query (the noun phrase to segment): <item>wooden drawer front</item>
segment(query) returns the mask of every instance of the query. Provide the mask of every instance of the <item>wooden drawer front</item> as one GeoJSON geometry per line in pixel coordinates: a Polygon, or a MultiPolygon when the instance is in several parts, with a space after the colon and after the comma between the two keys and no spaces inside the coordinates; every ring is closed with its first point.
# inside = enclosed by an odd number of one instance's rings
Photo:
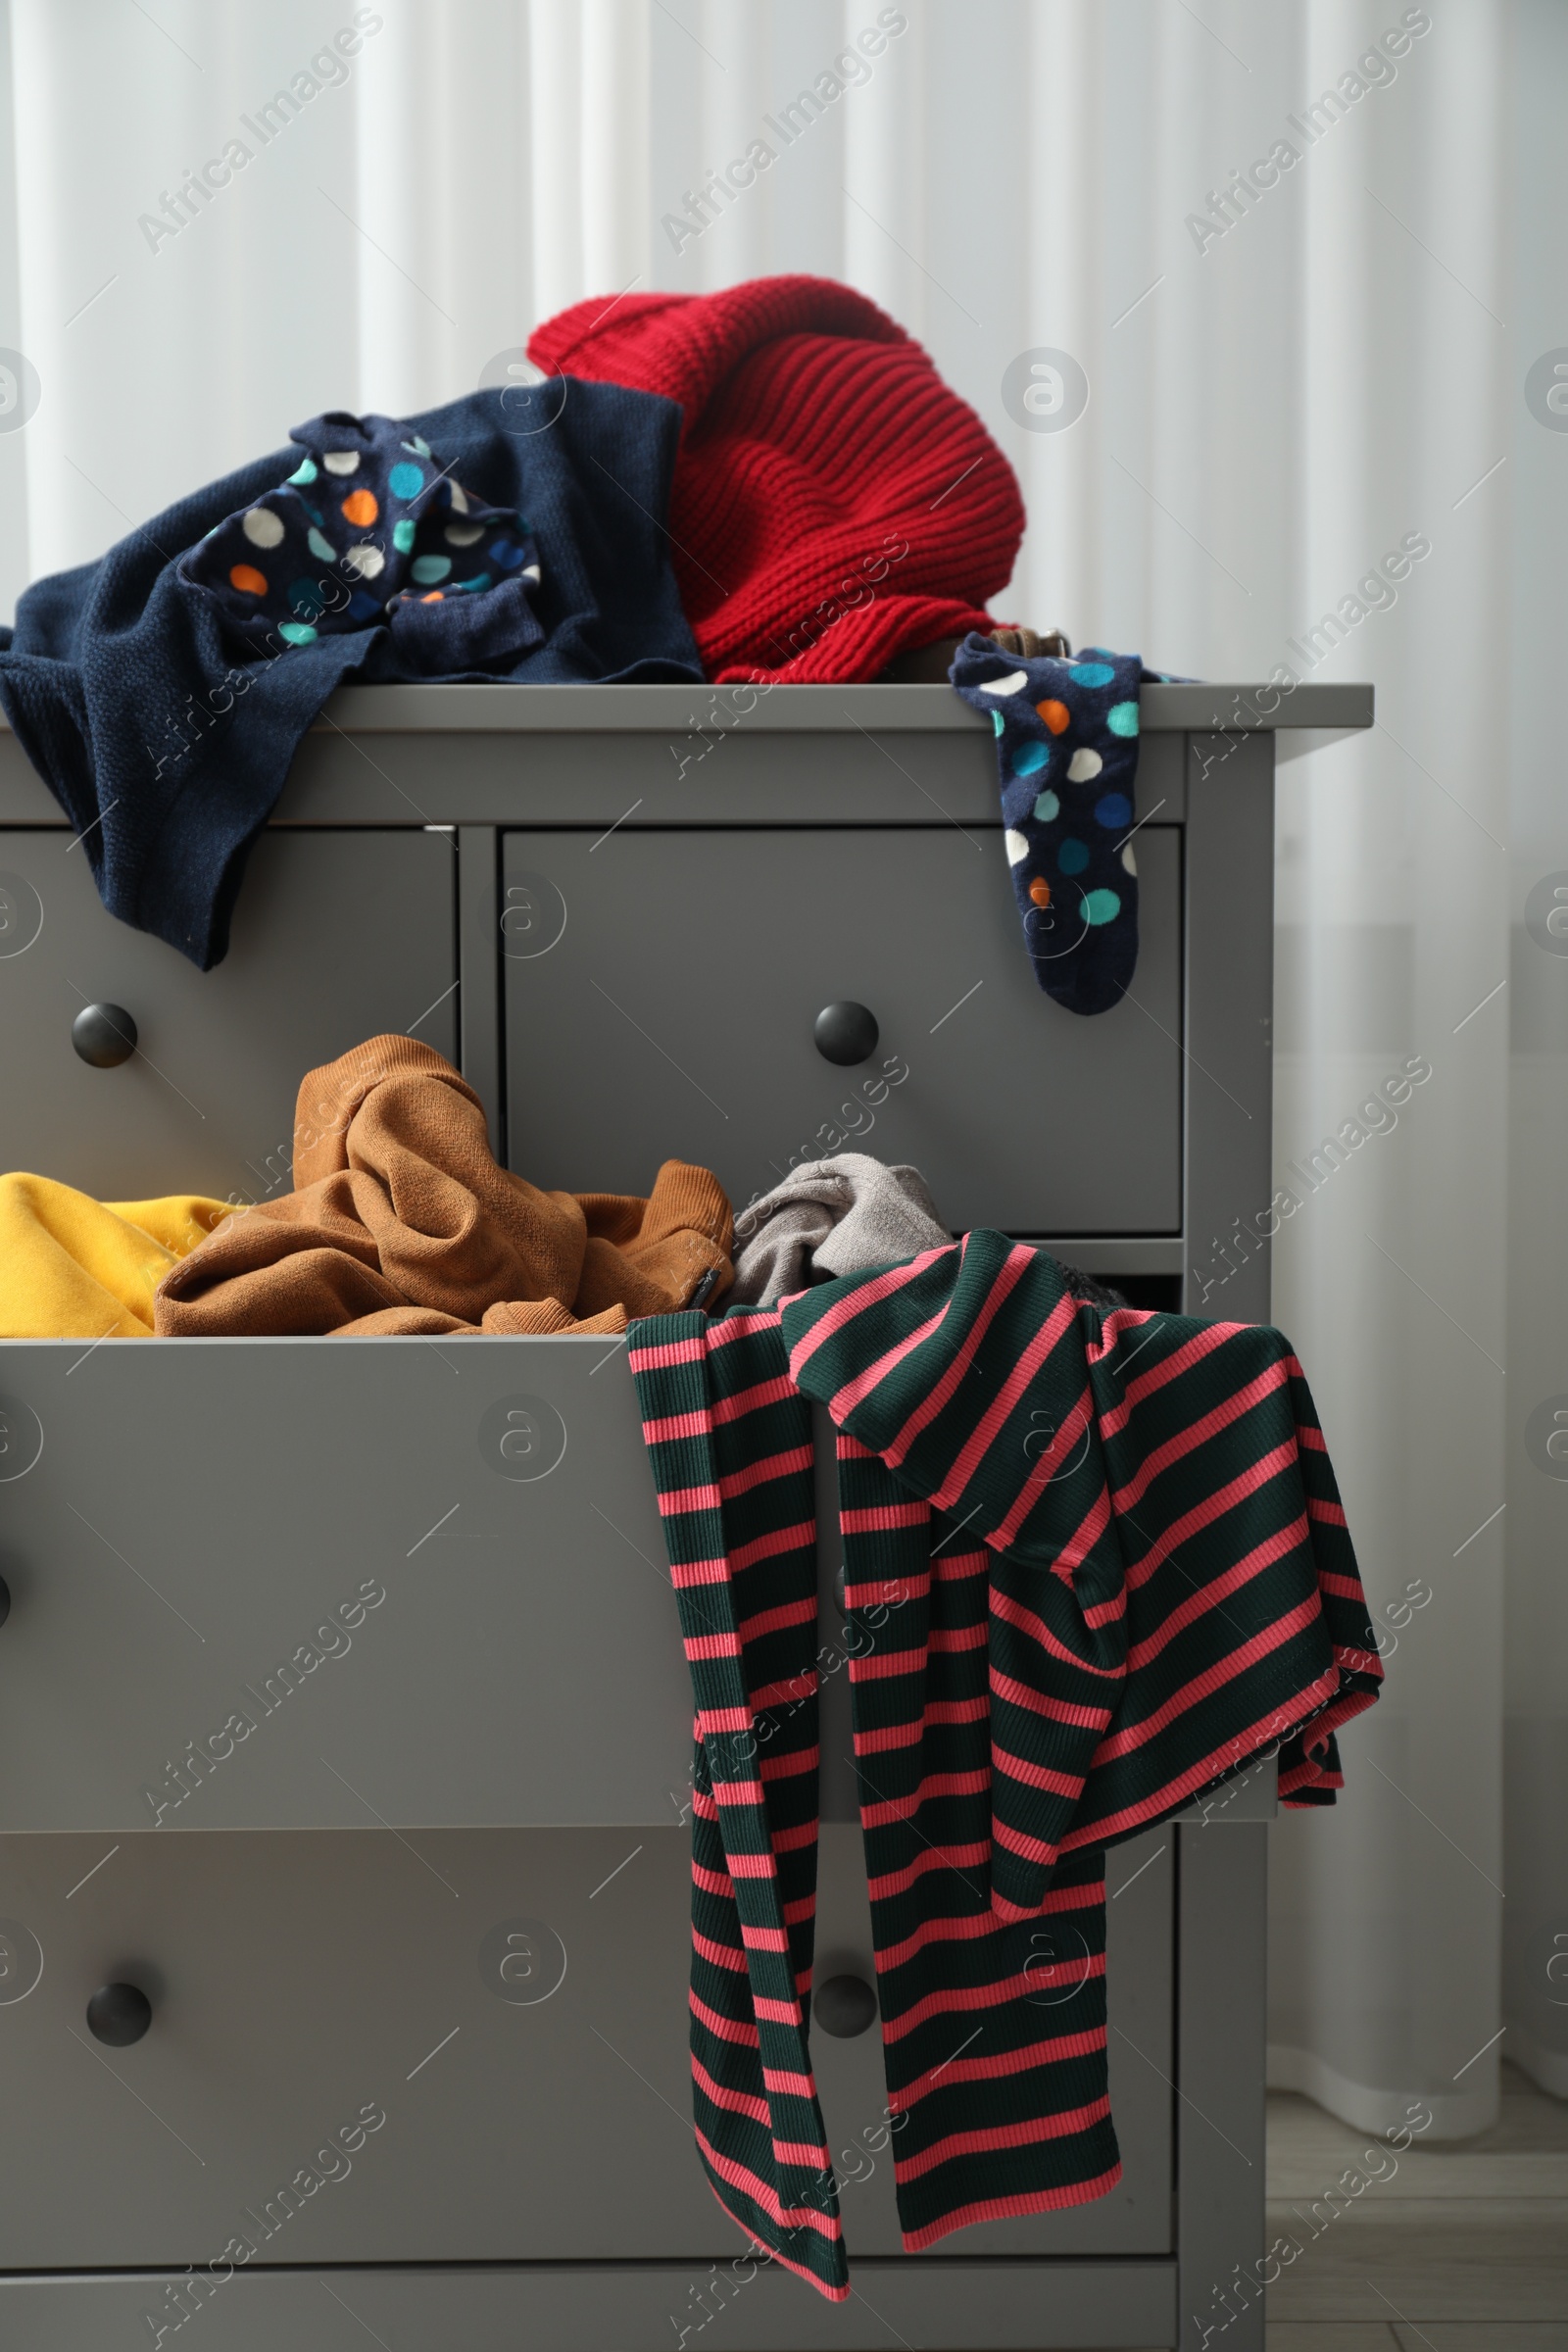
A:
{"type": "MultiPolygon", "coordinates": [[[[240,2232],[269,2264],[677,2258],[727,2261],[742,2242],[709,2191],[691,2140],[687,2017],[689,1858],[685,1831],[443,1832],[401,1840],[374,1829],[313,1835],[19,1838],[0,1841],[10,1999],[0,1999],[0,2041],[9,2127],[0,2171],[0,2268],[37,2270],[208,2264],[240,2232]],[[89,1995],[114,1981],[134,1981],[153,2002],[153,2025],[130,2048],[100,2048],[84,2025],[89,1995]]],[[[1156,2252],[1168,2245],[1169,2090],[1170,1950],[1169,1882],[1161,1859],[1111,1907],[1111,1951],[1112,2088],[1130,2182],[1099,2206],[965,2232],[943,2249],[963,2254],[1156,2252]]],[[[851,2043],[814,2038],[834,2154],[871,2140],[886,2098],[875,2028],[851,2043]]],[[[825,1831],[818,1967],[868,1962],[858,1831],[825,1831]]],[[[841,2191],[851,2257],[897,2251],[887,2154],[841,2191]]],[[[1132,1845],[1116,1856],[1117,1885],[1146,1857],[1132,1845]]]]}
{"type": "Polygon", "coordinates": [[[0,831],[0,1168],[32,1170],[116,1200],[186,1191],[256,1199],[288,1189],[297,1088],[306,1072],[378,1032],[411,1030],[448,1055],[455,1051],[454,847],[450,835],[419,831],[276,832],[262,836],[248,862],[226,960],[205,975],[162,942],[117,921],[102,909],[82,849],[58,830],[0,831]],[[72,1022],[88,1002],[107,1002],[129,1010],[138,1032],[138,1052],[118,1068],[89,1067],[72,1048],[72,1022]]]}
{"type": "Polygon", "coordinates": [[[1092,1019],[1065,1012],[1038,990],[1024,951],[1000,827],[937,827],[511,833],[505,843],[502,912],[511,1164],[544,1186],[646,1192],[661,1159],[673,1155],[712,1166],[738,1206],[778,1180],[791,1158],[855,1148],[920,1167],[955,1230],[983,1223],[1025,1234],[1174,1232],[1180,1225],[1180,832],[1148,826],[1139,836],[1142,945],[1133,1001],[1092,1019]],[[836,1068],[814,1050],[811,1025],[823,1004],[848,998],[869,1006],[881,1027],[876,1054],[861,1067],[836,1068]]]}
{"type": "Polygon", "coordinates": [[[678,1822],[689,1787],[691,1696],[655,1497],[620,1345],[573,1339],[354,1340],[28,1342],[0,1345],[0,1566],[14,1600],[0,1637],[0,1829],[32,1832],[330,1827],[678,1822]]]}

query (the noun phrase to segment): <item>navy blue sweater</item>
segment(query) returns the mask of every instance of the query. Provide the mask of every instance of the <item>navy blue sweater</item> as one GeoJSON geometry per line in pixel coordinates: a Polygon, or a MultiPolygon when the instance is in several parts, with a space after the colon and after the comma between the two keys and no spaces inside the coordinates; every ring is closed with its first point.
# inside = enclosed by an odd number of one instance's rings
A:
{"type": "Polygon", "coordinates": [[[613,385],[568,377],[544,388],[547,424],[520,432],[501,391],[480,391],[403,422],[332,413],[296,429],[294,443],[185,498],[90,564],[37,582],[21,598],[15,630],[0,630],[0,700],[18,739],[80,834],[106,906],[124,921],[160,936],[206,970],[222,958],[248,849],[276,802],[298,743],[339,682],[484,679],[532,683],[702,678],[670,565],[664,521],[681,415],[676,403],[613,385]]]}

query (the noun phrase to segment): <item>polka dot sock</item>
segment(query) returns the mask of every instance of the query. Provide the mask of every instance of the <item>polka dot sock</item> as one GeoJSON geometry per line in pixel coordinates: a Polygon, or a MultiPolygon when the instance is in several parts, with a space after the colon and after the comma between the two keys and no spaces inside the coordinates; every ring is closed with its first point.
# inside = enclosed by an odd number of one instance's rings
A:
{"type": "Polygon", "coordinates": [[[512,656],[544,635],[530,601],[541,576],[538,554],[524,517],[471,499],[424,439],[390,417],[328,413],[294,430],[300,461],[285,481],[220,524],[180,560],[181,576],[213,595],[229,629],[253,648],[272,654],[327,636],[388,625],[408,665],[439,674],[512,656]]]}
{"type": "Polygon", "coordinates": [[[1030,957],[1041,989],[1063,1006],[1081,1015],[1104,1011],[1121,1000],[1136,969],[1138,892],[1133,833],[1141,679],[1146,675],[1140,659],[1088,648],[1076,658],[1011,659],[987,638],[973,633],[960,645],[949,675],[958,694],[990,718],[997,740],[1005,845],[1030,957]]]}

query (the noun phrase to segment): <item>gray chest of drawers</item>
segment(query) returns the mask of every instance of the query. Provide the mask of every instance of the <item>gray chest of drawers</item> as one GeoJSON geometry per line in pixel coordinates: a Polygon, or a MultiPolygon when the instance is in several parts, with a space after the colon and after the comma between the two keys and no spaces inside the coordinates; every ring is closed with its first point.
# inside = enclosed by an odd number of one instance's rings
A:
{"type": "MultiPolygon", "coordinates": [[[[0,2201],[0,2340],[38,2352],[193,2341],[217,2352],[332,2352],[369,2336],[397,2352],[788,2347],[1197,2346],[1221,2280],[1261,2251],[1264,1771],[1110,1856],[1111,2084],[1126,2179],[1098,2206],[968,2230],[920,2258],[900,2255],[889,2166],[864,2145],[883,2102],[877,2035],[817,2043],[823,2107],[840,2170],[856,2292],[840,2307],[743,2260],[690,2150],[685,2047],[689,1702],[655,1504],[619,1347],[584,1340],[0,1344],[0,1566],[13,1599],[0,1639],[0,2065],[10,2121],[0,2201]],[[154,2023],[132,2047],[102,2047],[85,2029],[87,1996],[117,1980],[143,1988],[154,2023]]],[[[0,735],[0,1158],[121,1200],[184,1189],[257,1198],[285,1188],[298,1076],[378,1030],[410,1030],[462,1060],[509,1163],[548,1186],[643,1191],[667,1154],[711,1164],[740,1205],[793,1159],[857,1147],[922,1167],[948,1219],[1049,1241],[1085,1267],[1199,1312],[1213,1243],[1268,1200],[1273,726],[1365,726],[1369,689],[1304,687],[1271,715],[1245,690],[1148,688],[1140,786],[1141,961],[1130,999],[1100,1020],[1075,1020],[1038,994],[1023,958],[1002,847],[990,735],[945,688],[351,689],[307,741],[245,884],[228,962],[207,977],[103,914],[54,804],[0,735]],[[812,1049],[814,1012],[843,997],[872,1007],[881,1037],[868,1064],[840,1070],[812,1049]],[[72,1054],[71,1020],[90,1001],[131,1010],[140,1050],[107,1072],[72,1054]]],[[[870,1971],[869,1927],[839,1679],[826,1679],[818,1974],[870,1971]]],[[[1267,1313],[1265,1249],[1226,1283],[1226,1313],[1267,1313]]],[[[833,1642],[836,1531],[823,1511],[822,1639],[833,1642]]],[[[1239,2350],[1262,2343],[1251,2314],[1227,2330],[1239,2350]]]]}

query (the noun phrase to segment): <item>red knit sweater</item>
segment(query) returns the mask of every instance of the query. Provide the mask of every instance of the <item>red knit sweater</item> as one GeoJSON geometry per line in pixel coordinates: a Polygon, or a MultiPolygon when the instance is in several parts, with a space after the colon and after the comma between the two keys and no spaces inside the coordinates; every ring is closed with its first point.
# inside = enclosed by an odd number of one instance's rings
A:
{"type": "Polygon", "coordinates": [[[685,416],[669,512],[673,559],[687,614],[709,672],[719,680],[759,677],[791,681],[871,679],[901,651],[993,625],[984,602],[1008,580],[1025,523],[1013,470],[974,412],[945,384],[922,347],[864,297],[833,280],[796,275],[754,280],[713,295],[644,294],[581,302],[537,328],[528,350],[538,367],[663,394],[681,403],[685,416]]]}

